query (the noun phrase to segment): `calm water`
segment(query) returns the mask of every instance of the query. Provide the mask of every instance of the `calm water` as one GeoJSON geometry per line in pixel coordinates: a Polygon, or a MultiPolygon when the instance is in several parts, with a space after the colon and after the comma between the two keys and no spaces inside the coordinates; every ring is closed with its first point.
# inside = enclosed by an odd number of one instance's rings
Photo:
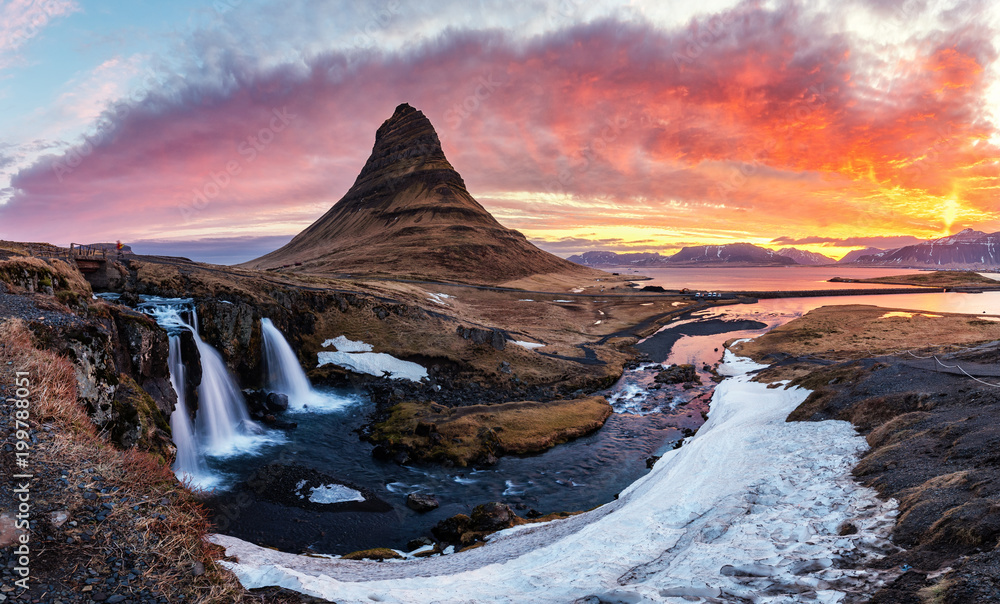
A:
{"type": "Polygon", "coordinates": [[[832,266],[816,267],[798,266],[792,267],[714,268],[709,269],[683,268],[611,269],[626,275],[634,274],[651,277],[651,281],[642,281],[640,285],[656,285],[669,289],[687,288],[701,290],[740,291],[797,291],[823,289],[841,289],[884,288],[889,286],[879,284],[829,283],[829,279],[836,277],[859,279],[897,275],[916,274],[921,271],[909,269],[865,268],[832,266]]]}

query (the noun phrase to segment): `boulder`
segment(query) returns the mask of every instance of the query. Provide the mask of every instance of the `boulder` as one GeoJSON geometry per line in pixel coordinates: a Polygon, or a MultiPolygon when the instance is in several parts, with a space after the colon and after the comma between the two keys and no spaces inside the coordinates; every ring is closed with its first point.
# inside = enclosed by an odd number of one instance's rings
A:
{"type": "Polygon", "coordinates": [[[470,531],[472,526],[472,522],[469,516],[463,514],[459,514],[441,521],[431,529],[432,534],[440,541],[454,543],[460,542],[462,535],[470,531]]]}
{"type": "Polygon", "coordinates": [[[265,401],[267,409],[272,412],[282,412],[287,410],[289,405],[288,396],[281,393],[272,392],[267,394],[265,401]]]}
{"type": "Polygon", "coordinates": [[[693,365],[689,364],[683,364],[681,365],[673,365],[657,373],[654,379],[655,383],[668,384],[695,383],[701,383],[700,379],[693,365]]]}
{"type": "Polygon", "coordinates": [[[409,508],[420,513],[424,513],[430,511],[439,507],[440,503],[436,496],[432,494],[410,493],[407,497],[406,504],[409,508]]]}
{"type": "Polygon", "coordinates": [[[471,517],[472,529],[476,531],[491,532],[497,531],[515,526],[518,522],[519,518],[511,508],[505,504],[498,502],[491,502],[474,507],[471,517]]]}

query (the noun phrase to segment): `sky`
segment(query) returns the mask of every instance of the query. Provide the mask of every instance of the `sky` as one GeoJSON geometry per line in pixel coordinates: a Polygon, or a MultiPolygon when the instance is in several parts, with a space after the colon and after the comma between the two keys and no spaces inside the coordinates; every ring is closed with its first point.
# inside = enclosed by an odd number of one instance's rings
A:
{"type": "Polygon", "coordinates": [[[997,60],[1000,4],[982,0],[652,1],[495,1],[175,0],[171,2],[91,0],[0,0],[0,239],[67,244],[122,240],[141,253],[174,254],[217,263],[242,262],[276,248],[317,219],[348,190],[370,153],[376,128],[404,101],[425,112],[437,130],[446,154],[478,201],[504,225],[521,231],[541,248],[563,256],[591,250],[671,253],[687,245],[749,242],[773,248],[793,246],[837,257],[864,246],[895,247],[972,228],[1000,232],[1000,64],[997,60]]]}

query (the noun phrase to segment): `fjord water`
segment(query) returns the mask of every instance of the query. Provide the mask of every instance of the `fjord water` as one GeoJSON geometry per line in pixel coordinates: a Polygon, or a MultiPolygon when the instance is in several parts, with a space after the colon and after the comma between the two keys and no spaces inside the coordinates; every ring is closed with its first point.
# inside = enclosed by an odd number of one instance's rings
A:
{"type": "Polygon", "coordinates": [[[648,276],[650,281],[641,281],[640,285],[655,285],[670,289],[680,289],[732,291],[794,291],[879,288],[892,287],[882,284],[846,283],[829,282],[830,278],[861,279],[910,274],[916,274],[921,271],[909,269],[840,267],[832,266],[755,267],[667,268],[608,269],[625,275],[648,276]]]}

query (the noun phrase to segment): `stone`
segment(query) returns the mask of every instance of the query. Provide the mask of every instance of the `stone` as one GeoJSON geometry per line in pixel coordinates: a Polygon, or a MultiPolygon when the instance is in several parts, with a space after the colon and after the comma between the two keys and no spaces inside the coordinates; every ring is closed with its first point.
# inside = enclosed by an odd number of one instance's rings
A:
{"type": "Polygon", "coordinates": [[[269,411],[274,412],[282,412],[287,410],[289,405],[288,396],[284,394],[272,392],[266,395],[266,406],[269,411]]]}
{"type": "Polygon", "coordinates": [[[470,530],[472,522],[469,516],[462,514],[457,515],[441,521],[431,529],[432,534],[441,541],[454,543],[460,541],[462,535],[470,530]]]}
{"type": "Polygon", "coordinates": [[[407,497],[406,504],[409,508],[420,513],[424,513],[430,511],[439,507],[440,503],[436,496],[432,494],[410,493],[407,497]]]}
{"type": "Polygon", "coordinates": [[[489,502],[475,507],[471,515],[471,519],[473,530],[493,532],[514,526],[517,522],[518,517],[508,505],[498,502],[489,502]]]}

